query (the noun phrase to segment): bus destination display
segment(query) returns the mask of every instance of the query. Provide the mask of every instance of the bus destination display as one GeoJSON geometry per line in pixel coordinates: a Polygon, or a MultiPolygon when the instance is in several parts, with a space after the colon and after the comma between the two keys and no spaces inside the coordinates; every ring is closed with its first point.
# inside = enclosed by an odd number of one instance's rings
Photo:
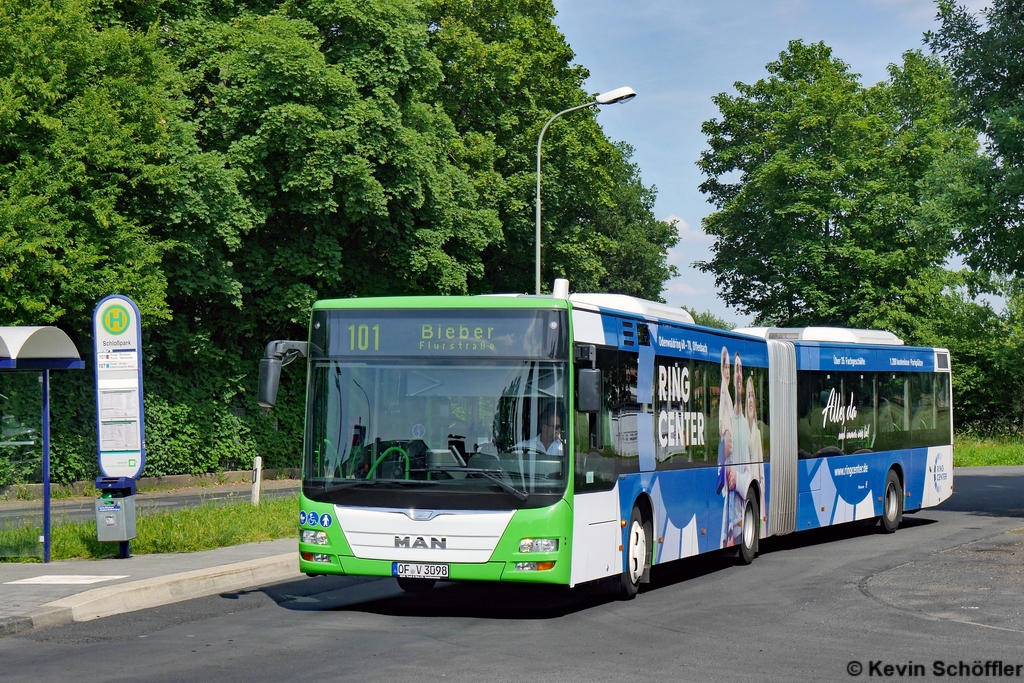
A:
{"type": "Polygon", "coordinates": [[[558,311],[483,311],[479,313],[463,311],[419,311],[415,313],[404,311],[334,311],[315,311],[313,339],[317,337],[317,322],[327,323],[328,333],[325,345],[328,356],[419,356],[442,357],[518,357],[538,359],[564,358],[566,345],[565,314],[558,311]]]}

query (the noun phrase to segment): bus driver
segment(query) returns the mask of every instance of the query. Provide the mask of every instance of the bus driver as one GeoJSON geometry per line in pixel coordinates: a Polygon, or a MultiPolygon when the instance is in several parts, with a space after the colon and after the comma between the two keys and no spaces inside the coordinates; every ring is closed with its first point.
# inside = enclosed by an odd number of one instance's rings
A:
{"type": "Polygon", "coordinates": [[[539,433],[530,439],[518,442],[513,448],[531,450],[548,455],[559,456],[564,455],[564,445],[561,437],[562,421],[554,403],[550,403],[539,413],[539,433]]]}

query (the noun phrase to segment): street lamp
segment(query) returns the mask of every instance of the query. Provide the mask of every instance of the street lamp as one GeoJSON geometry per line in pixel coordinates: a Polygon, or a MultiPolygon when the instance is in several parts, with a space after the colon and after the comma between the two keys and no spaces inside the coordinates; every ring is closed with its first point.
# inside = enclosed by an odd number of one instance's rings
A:
{"type": "Polygon", "coordinates": [[[566,109],[557,113],[548,120],[543,127],[539,136],[537,146],[536,203],[536,249],[535,268],[536,294],[541,295],[541,147],[544,134],[553,121],[564,114],[594,106],[611,104],[629,101],[637,95],[631,87],[621,87],[597,96],[594,101],[566,109]]]}

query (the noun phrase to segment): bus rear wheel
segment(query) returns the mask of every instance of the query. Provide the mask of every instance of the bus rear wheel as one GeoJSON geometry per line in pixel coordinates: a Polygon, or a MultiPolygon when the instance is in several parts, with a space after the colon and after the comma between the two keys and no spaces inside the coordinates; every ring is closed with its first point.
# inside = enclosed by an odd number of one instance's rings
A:
{"type": "Polygon", "coordinates": [[[760,524],[759,506],[754,492],[752,489],[747,495],[741,527],[741,544],[738,555],[739,563],[746,565],[751,564],[756,555],[758,547],[760,524]]]}
{"type": "Polygon", "coordinates": [[[641,579],[650,566],[651,538],[650,524],[645,522],[638,507],[634,507],[628,525],[628,535],[625,549],[626,555],[626,571],[620,575],[619,593],[622,598],[628,600],[633,599],[638,592],[641,579]]]}
{"type": "Polygon", "coordinates": [[[883,509],[881,519],[883,531],[887,533],[895,532],[902,518],[904,492],[898,476],[894,470],[890,470],[887,476],[883,499],[883,509]]]}
{"type": "Polygon", "coordinates": [[[404,577],[396,577],[399,587],[404,591],[408,593],[424,593],[430,591],[436,583],[436,580],[424,579],[419,579],[404,577]]]}

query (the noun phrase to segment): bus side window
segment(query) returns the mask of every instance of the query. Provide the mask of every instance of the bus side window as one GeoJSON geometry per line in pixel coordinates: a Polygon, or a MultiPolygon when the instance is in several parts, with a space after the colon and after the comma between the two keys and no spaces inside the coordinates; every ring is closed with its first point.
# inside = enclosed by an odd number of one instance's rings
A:
{"type": "Polygon", "coordinates": [[[911,420],[911,431],[933,430],[935,427],[937,406],[934,399],[934,375],[927,373],[919,373],[912,376],[911,389],[911,402],[913,409],[911,420]]]}
{"type": "Polygon", "coordinates": [[[807,371],[798,374],[798,421],[797,426],[798,448],[798,457],[802,459],[824,457],[843,454],[839,437],[843,429],[843,419],[838,408],[845,400],[841,373],[834,371],[807,371]]]}
{"type": "Polygon", "coordinates": [[[596,365],[603,373],[604,405],[597,415],[577,412],[575,416],[575,490],[578,493],[613,489],[618,474],[640,471],[636,438],[636,411],[637,355],[606,347],[598,347],[596,365]]]}
{"type": "Polygon", "coordinates": [[[877,425],[878,437],[874,450],[892,450],[909,447],[909,438],[906,433],[910,426],[910,416],[906,405],[909,392],[909,381],[904,373],[880,372],[877,376],[877,425]]]}
{"type": "Polygon", "coordinates": [[[691,392],[693,410],[703,415],[703,436],[702,443],[692,443],[689,448],[691,461],[698,464],[717,465],[717,438],[712,446],[710,442],[713,430],[713,425],[717,424],[717,420],[713,420],[710,413],[709,390],[709,380],[711,372],[719,368],[718,363],[695,361],[690,361],[693,369],[693,378],[691,392]],[[708,455],[714,451],[714,459],[708,455]]]}
{"type": "Polygon", "coordinates": [[[950,375],[946,373],[935,373],[934,378],[936,417],[936,435],[937,445],[951,445],[951,412],[950,375]]]}
{"type": "Polygon", "coordinates": [[[910,380],[910,401],[912,405],[912,415],[910,421],[910,447],[926,447],[950,444],[949,375],[944,373],[914,373],[910,380]]]}
{"type": "MultiPolygon", "coordinates": [[[[655,360],[655,448],[658,470],[680,469],[699,466],[717,466],[718,412],[710,413],[708,379],[711,373],[719,368],[718,363],[658,355],[655,360]]],[[[720,392],[720,374],[712,390],[720,392]]],[[[713,397],[716,412],[720,399],[716,392],[713,397]]]]}

